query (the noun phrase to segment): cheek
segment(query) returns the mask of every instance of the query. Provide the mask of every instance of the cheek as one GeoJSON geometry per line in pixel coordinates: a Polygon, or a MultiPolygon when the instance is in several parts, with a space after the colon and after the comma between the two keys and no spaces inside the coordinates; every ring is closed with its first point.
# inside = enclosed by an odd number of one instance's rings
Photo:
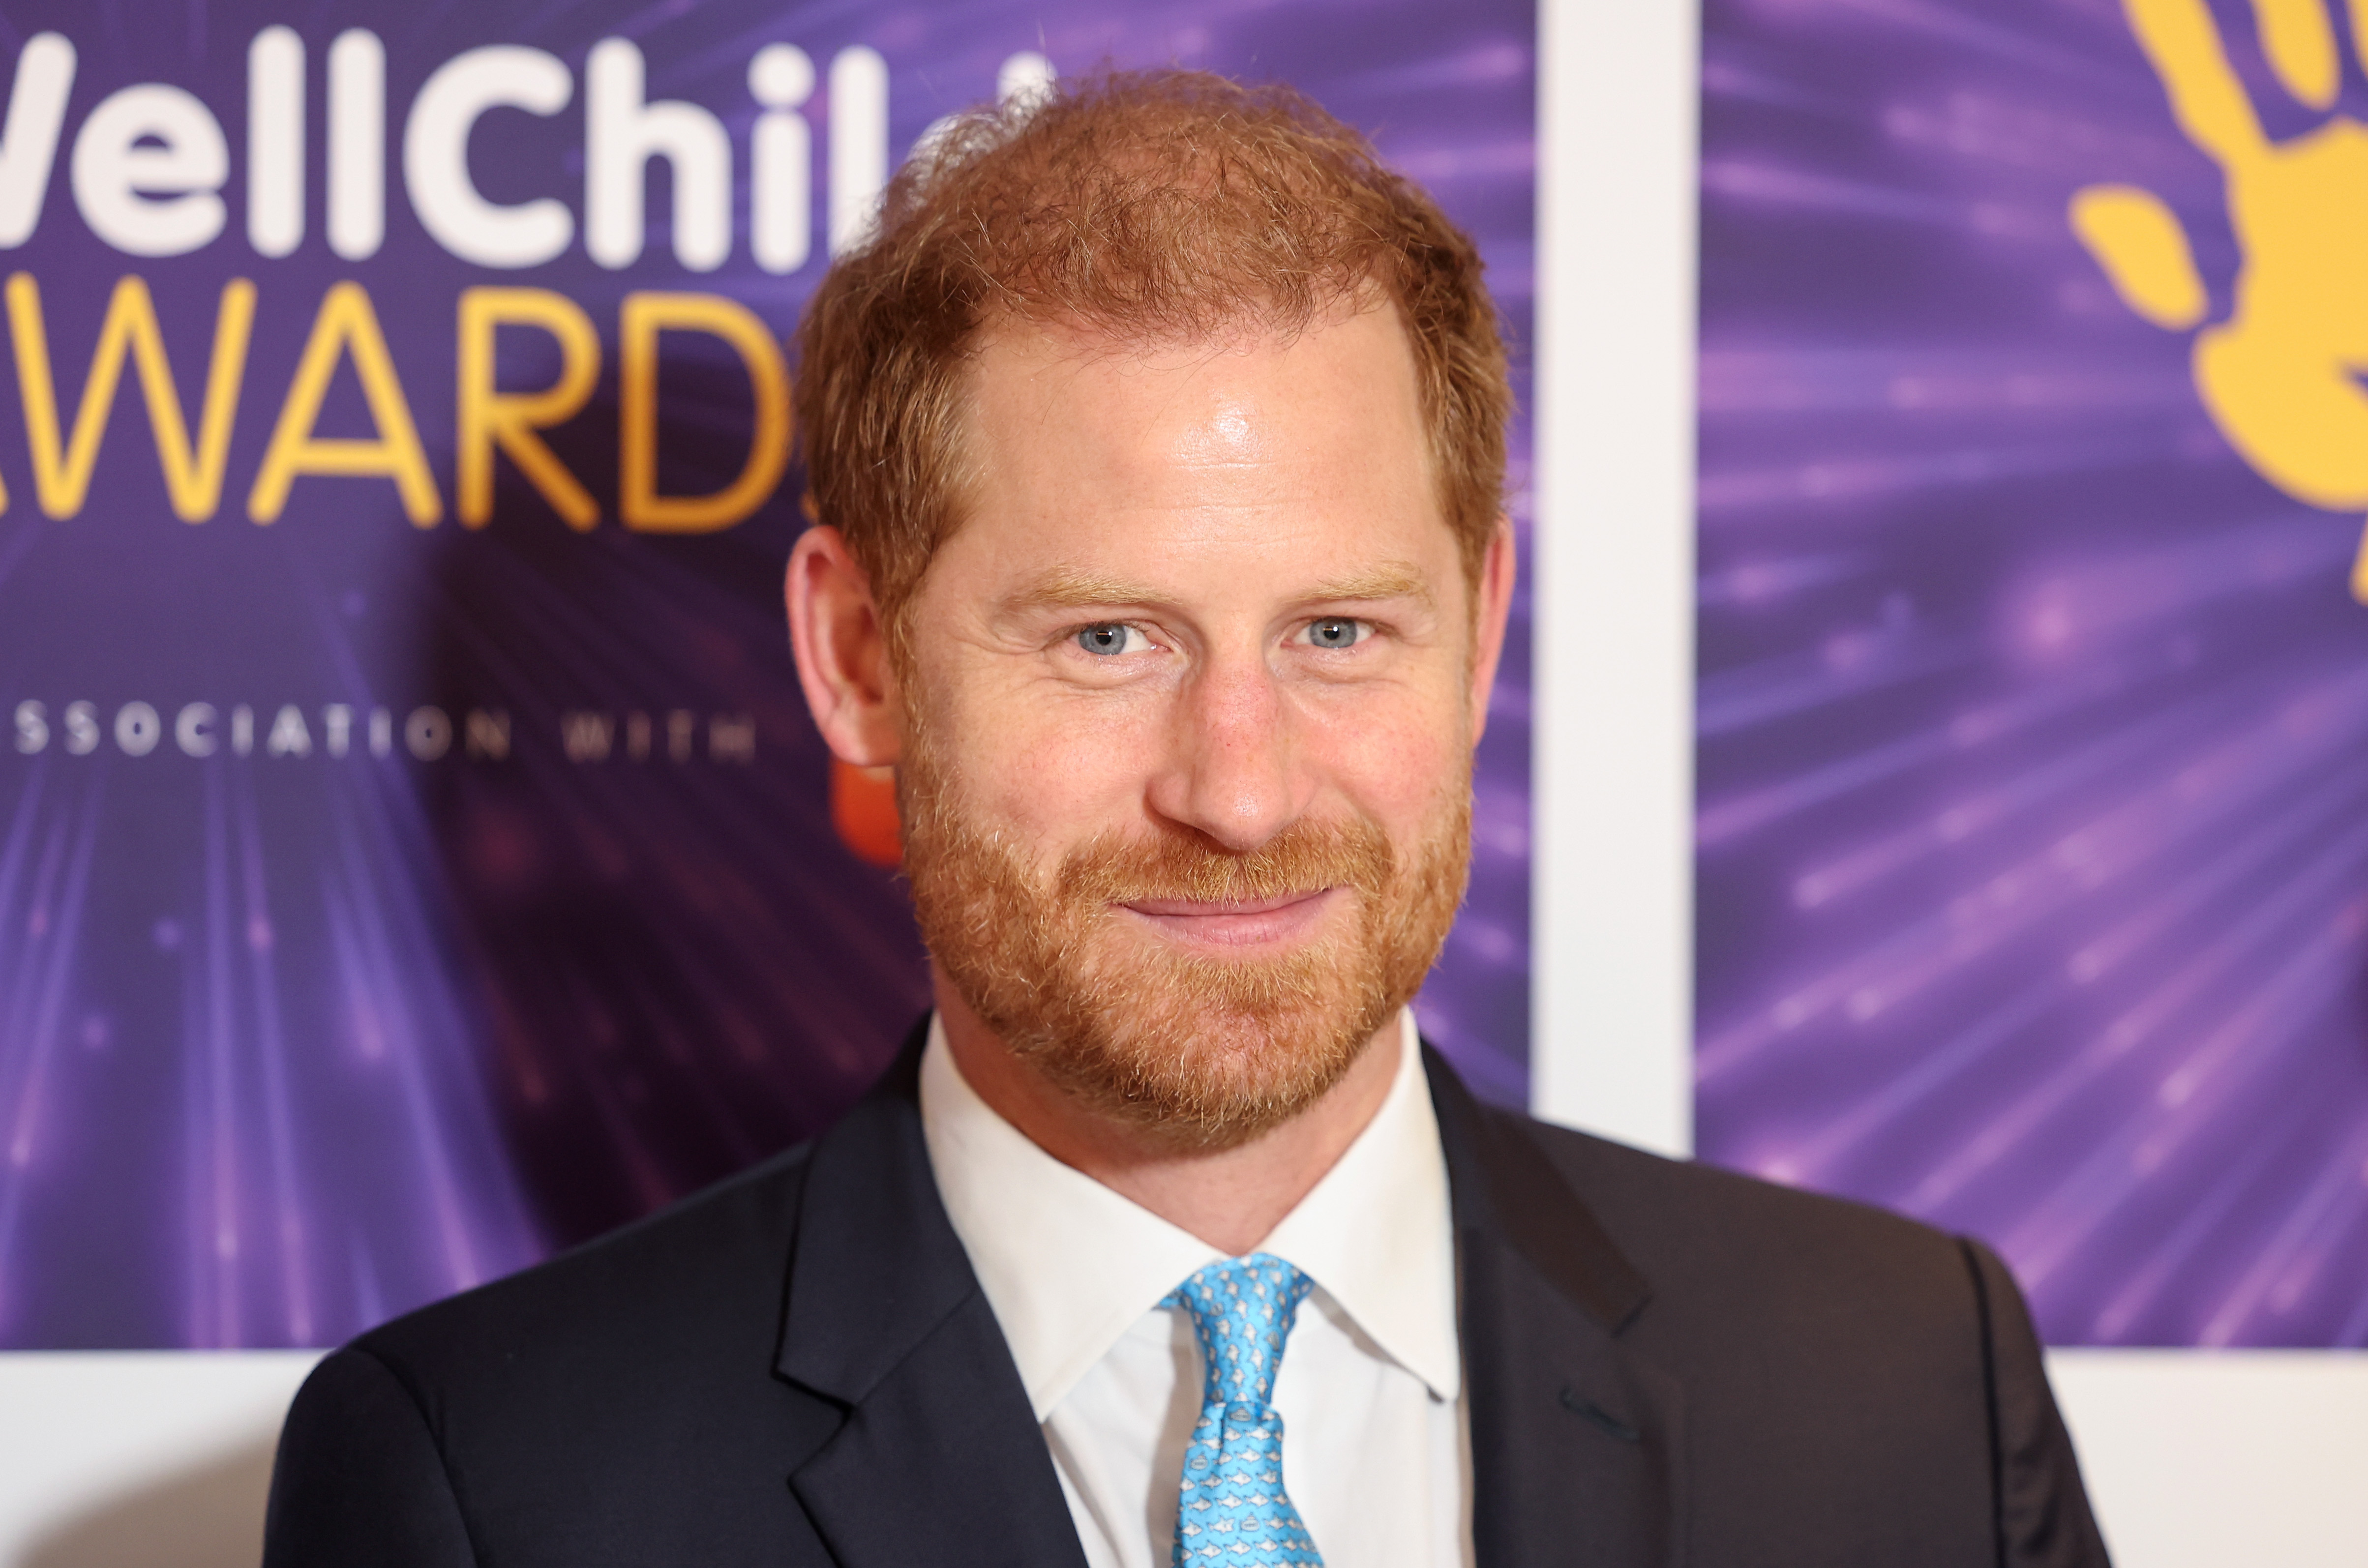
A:
{"type": "Polygon", "coordinates": [[[1363,813],[1395,830],[1415,827],[1429,817],[1442,790],[1461,786],[1469,762],[1462,702],[1455,694],[1444,692],[1392,694],[1394,699],[1332,705],[1306,728],[1302,744],[1303,760],[1363,813]]]}
{"type": "Polygon", "coordinates": [[[1008,829],[1022,845],[1040,846],[1049,855],[1101,828],[1133,826],[1158,750],[1154,743],[1158,728],[1147,704],[1085,701],[1030,684],[1013,687],[991,677],[958,683],[938,708],[939,747],[973,812],[1008,829]]]}

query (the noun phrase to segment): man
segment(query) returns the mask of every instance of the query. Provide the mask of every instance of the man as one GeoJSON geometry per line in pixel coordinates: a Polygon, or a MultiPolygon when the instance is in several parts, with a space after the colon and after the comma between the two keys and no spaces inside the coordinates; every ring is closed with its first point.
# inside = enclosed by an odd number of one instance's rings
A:
{"type": "Polygon", "coordinates": [[[933,967],[937,1009],[875,1093],[827,1136],[599,1244],[377,1330],[322,1364],[283,1436],[266,1556],[270,1564],[2074,1564],[2104,1561],[2017,1289],[1987,1251],[1877,1213],[1644,1155],[1479,1106],[1416,1037],[1406,1008],[1447,933],[1465,880],[1470,776],[1513,589],[1512,543],[1498,506],[1508,392],[1474,248],[1352,133],[1293,95],[1169,73],[1115,78],[960,124],[891,190],[878,237],[832,269],[804,324],[800,415],[818,517],[790,562],[787,598],[800,671],[821,733],[847,762],[895,767],[908,873],[933,967]]]}

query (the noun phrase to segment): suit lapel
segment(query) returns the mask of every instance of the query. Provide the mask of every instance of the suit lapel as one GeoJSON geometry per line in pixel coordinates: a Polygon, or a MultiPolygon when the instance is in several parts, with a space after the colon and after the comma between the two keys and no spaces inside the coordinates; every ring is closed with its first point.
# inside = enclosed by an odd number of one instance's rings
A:
{"type": "Polygon", "coordinates": [[[1425,1052],[1449,1172],[1458,1244],[1461,1332],[1469,1385],[1475,1552],[1481,1568],[1578,1565],[1588,1568],[1660,1568],[1681,1560],[1683,1403],[1678,1381],[1623,1347],[1620,1334],[1647,1308],[1649,1289],[1517,1119],[1480,1107],[1440,1059],[1425,1052]]]}
{"type": "Polygon", "coordinates": [[[1083,1554],[1054,1470],[1003,1335],[939,1199],[920,1126],[916,1084],[921,1036],[916,1034],[883,1083],[814,1147],[802,1200],[776,1373],[842,1411],[840,1422],[793,1468],[788,1482],[842,1568],[1083,1568],[1083,1554]]]}
{"type": "MultiPolygon", "coordinates": [[[[835,1410],[787,1480],[842,1568],[1083,1568],[1084,1557],[1055,1472],[1003,1336],[938,1198],[917,1114],[917,1035],[882,1084],[815,1148],[805,1181],[776,1374],[835,1410]]],[[[1677,1381],[1623,1347],[1620,1334],[1647,1308],[1649,1289],[1516,1119],[1480,1107],[1434,1052],[1425,1054],[1452,1187],[1473,1449],[1474,1541],[1480,1568],[1657,1568],[1681,1560],[1683,1400],[1677,1381]]]]}

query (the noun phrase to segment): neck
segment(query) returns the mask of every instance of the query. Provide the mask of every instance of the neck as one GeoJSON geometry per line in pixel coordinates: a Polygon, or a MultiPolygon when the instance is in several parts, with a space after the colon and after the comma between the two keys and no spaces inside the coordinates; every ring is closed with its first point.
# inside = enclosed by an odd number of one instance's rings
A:
{"type": "Polygon", "coordinates": [[[963,1079],[987,1105],[1048,1153],[1229,1256],[1243,1256],[1255,1248],[1327,1173],[1377,1113],[1395,1078],[1399,1061],[1395,1017],[1367,1044],[1344,1075],[1324,1096],[1295,1117],[1237,1146],[1210,1151],[1178,1151],[1150,1137],[1143,1128],[1103,1116],[1058,1088],[1009,1050],[938,973],[933,976],[936,1001],[950,1051],[963,1079]]]}

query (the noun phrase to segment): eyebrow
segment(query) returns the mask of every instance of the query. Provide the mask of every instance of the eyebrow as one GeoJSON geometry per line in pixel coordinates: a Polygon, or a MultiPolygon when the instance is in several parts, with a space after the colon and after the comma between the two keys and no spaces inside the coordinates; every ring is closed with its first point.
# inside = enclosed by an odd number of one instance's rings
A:
{"type": "Polygon", "coordinates": [[[1426,579],[1409,563],[1389,561],[1318,586],[1302,597],[1312,602],[1377,600],[1411,597],[1429,606],[1435,599],[1426,579]]]}
{"type": "MultiPolygon", "coordinates": [[[[1147,585],[1067,567],[1056,567],[1008,601],[1013,608],[1088,608],[1101,606],[1164,603],[1171,596],[1147,585]]],[[[1435,603],[1435,596],[1422,576],[1410,563],[1389,561],[1316,585],[1297,597],[1302,602],[1371,601],[1411,597],[1427,606],[1435,603]]]]}

